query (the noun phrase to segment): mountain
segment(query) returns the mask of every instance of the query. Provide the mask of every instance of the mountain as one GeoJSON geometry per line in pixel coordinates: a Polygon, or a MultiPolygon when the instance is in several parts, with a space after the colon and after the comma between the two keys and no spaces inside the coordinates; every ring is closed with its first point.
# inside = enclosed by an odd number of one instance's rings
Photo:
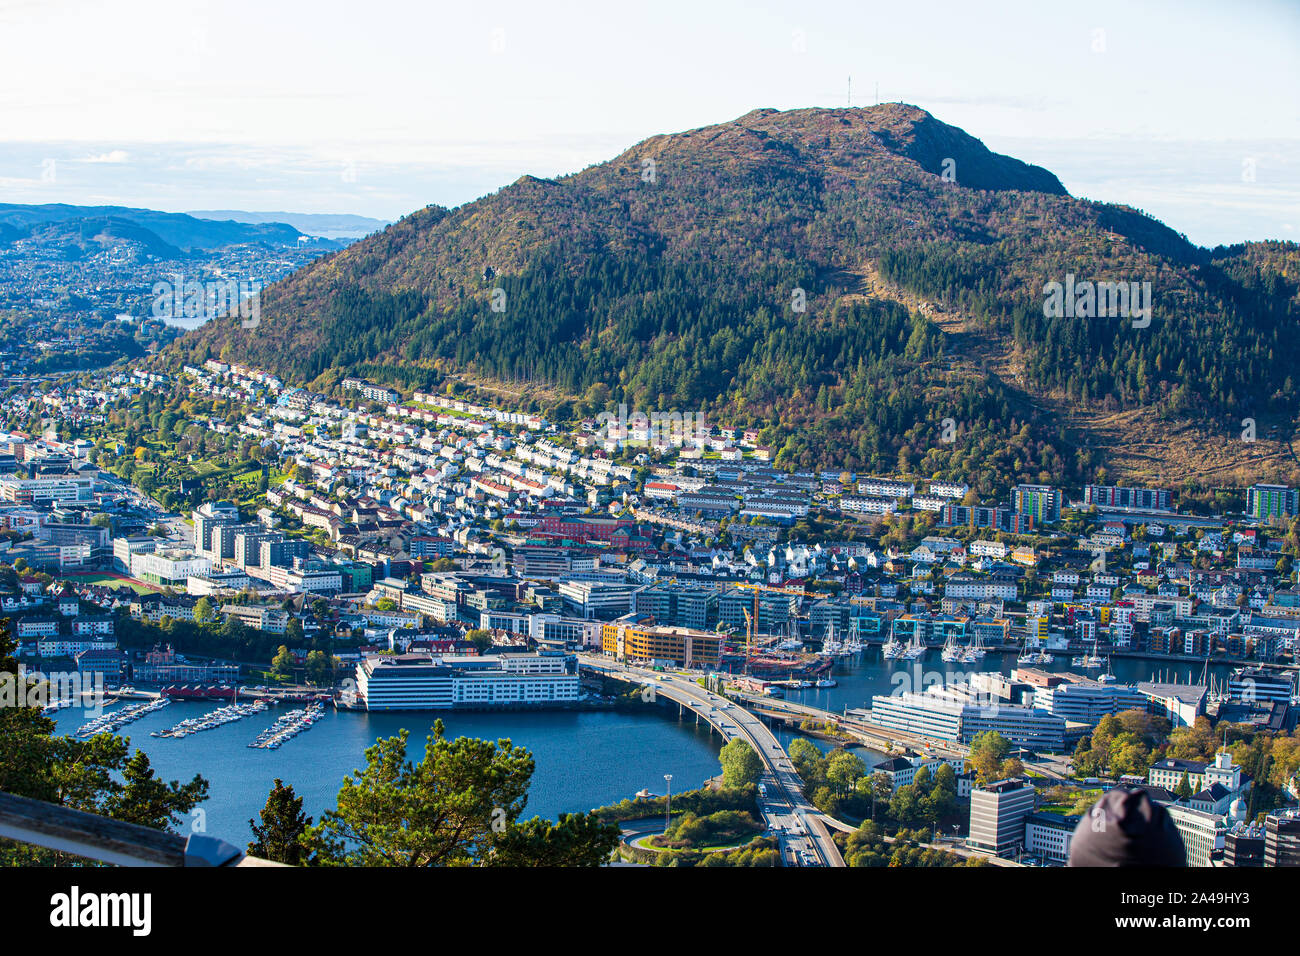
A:
{"type": "Polygon", "coordinates": [[[28,205],[0,204],[0,223],[16,230],[20,237],[45,224],[82,222],[101,223],[108,221],[131,224],[153,234],[149,240],[188,252],[217,249],[233,245],[258,244],[275,247],[297,247],[311,243],[323,249],[338,249],[339,243],[307,237],[292,226],[282,222],[246,223],[204,220],[187,214],[117,206],[79,206],[63,204],[28,205]]]}
{"type": "Polygon", "coordinates": [[[20,239],[27,240],[57,252],[58,257],[67,260],[78,260],[109,247],[128,245],[138,250],[141,254],[161,259],[184,258],[185,252],[168,244],[153,232],[129,220],[109,216],[79,218],[31,223],[23,228],[6,226],[13,234],[0,231],[0,246],[20,239]]]}
{"type": "Polygon", "coordinates": [[[590,415],[620,401],[632,408],[698,412],[720,424],[759,426],[781,463],[971,478],[989,492],[1017,480],[1068,481],[1128,478],[1225,484],[1295,468],[1289,439],[1298,398],[1289,338],[1300,314],[1296,244],[1264,243],[1208,250],[1132,208],[1071,198],[1051,172],[990,151],[979,140],[911,105],[886,104],[862,109],[755,110],[732,122],[647,139],[609,161],[552,181],[529,176],[454,211],[432,205],[339,252],[322,257],[267,290],[255,335],[231,321],[211,323],[172,344],[170,361],[221,355],[275,370],[289,379],[325,389],[352,373],[405,388],[471,385],[502,390],[557,417],[590,415]],[[1046,315],[1048,283],[1151,282],[1152,320],[1046,315]],[[1245,417],[1258,418],[1257,441],[1240,440],[1245,417]]]}
{"type": "Polygon", "coordinates": [[[256,212],[233,210],[190,211],[188,214],[197,218],[212,220],[229,220],[245,223],[285,223],[308,235],[334,239],[356,239],[373,233],[388,225],[389,221],[348,214],[311,214],[280,212],[256,212]]]}

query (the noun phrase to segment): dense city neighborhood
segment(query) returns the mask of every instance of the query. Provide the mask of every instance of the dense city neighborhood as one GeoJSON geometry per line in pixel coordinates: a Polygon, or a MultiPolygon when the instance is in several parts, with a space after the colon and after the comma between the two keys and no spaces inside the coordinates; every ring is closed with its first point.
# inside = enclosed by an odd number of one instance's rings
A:
{"type": "MultiPolygon", "coordinates": [[[[214,360],[173,373],[139,369],[55,384],[5,406],[12,427],[0,436],[0,521],[4,528],[1,599],[27,666],[51,672],[73,669],[111,689],[152,685],[177,698],[219,696],[240,683],[282,681],[300,696],[358,710],[586,706],[602,699],[579,679],[588,656],[657,671],[680,669],[774,708],[804,687],[835,686],[834,664],[867,653],[901,664],[895,688],[833,714],[806,708],[797,722],[895,754],[862,778],[887,798],[907,786],[929,793],[942,766],[952,768],[952,796],[970,807],[962,853],[1063,864],[1084,800],[1107,780],[1143,787],[1172,814],[1197,865],[1275,865],[1299,852],[1295,755],[1275,760],[1262,792],[1226,744],[1264,732],[1294,748],[1300,593],[1293,570],[1300,492],[1257,483],[1232,511],[1182,510],[1172,488],[1015,486],[1002,501],[983,500],[968,481],[777,470],[754,430],[709,426],[691,415],[605,413],[565,429],[538,416],[430,390],[405,395],[359,378],[342,379],[333,397],[295,388],[260,370],[214,360]],[[163,461],[144,433],[172,435],[185,461],[163,461]],[[1113,664],[1132,658],[1149,673],[1120,681],[1113,664]],[[1010,674],[981,666],[989,655],[1015,655],[1010,674]],[[189,469],[173,488],[157,479],[177,466],[189,469]],[[921,670],[931,651],[944,662],[940,672],[921,670]],[[977,769],[981,751],[999,759],[977,769]]],[[[845,810],[843,793],[814,797],[819,811],[845,810]]]]}

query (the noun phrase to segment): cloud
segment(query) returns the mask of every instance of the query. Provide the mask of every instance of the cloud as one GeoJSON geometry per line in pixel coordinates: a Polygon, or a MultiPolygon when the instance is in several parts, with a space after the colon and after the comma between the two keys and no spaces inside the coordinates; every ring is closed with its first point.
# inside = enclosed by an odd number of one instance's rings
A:
{"type": "Polygon", "coordinates": [[[122,164],[128,162],[129,158],[129,154],[126,150],[116,149],[108,152],[89,156],[82,158],[79,162],[98,164],[122,164]]]}

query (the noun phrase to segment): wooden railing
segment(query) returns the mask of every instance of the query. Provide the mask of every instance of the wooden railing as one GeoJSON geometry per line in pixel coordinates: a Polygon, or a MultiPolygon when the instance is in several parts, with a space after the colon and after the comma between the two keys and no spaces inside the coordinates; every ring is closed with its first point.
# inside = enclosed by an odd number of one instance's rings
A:
{"type": "Polygon", "coordinates": [[[115,820],[99,815],[0,792],[0,837],[18,841],[110,864],[125,866],[167,866],[190,867],[231,866],[277,866],[281,864],[249,856],[237,847],[219,839],[200,834],[185,837],[169,832],[115,820]]]}

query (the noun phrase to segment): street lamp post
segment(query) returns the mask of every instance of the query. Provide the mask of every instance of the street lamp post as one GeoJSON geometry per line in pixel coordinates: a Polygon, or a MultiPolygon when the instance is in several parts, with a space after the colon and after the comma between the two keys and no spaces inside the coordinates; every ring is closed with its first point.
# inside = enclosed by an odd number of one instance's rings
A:
{"type": "Polygon", "coordinates": [[[670,825],[671,797],[671,786],[672,774],[664,774],[667,789],[666,798],[665,823],[665,831],[666,833],[670,825]]]}

